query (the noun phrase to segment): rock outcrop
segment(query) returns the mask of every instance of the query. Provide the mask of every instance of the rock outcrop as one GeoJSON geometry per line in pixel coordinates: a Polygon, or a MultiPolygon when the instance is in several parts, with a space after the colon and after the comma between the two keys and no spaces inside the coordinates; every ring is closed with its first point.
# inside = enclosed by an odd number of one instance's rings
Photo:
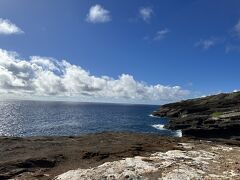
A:
{"type": "Polygon", "coordinates": [[[164,137],[152,134],[123,133],[117,132],[107,132],[75,137],[30,137],[26,138],[6,137],[0,137],[0,179],[33,180],[51,180],[55,177],[66,180],[79,179],[114,179],[121,179],[120,177],[127,179],[205,179],[240,179],[240,168],[239,164],[240,154],[240,143],[235,145],[226,145],[221,142],[211,142],[202,140],[187,138],[182,138],[164,137]]]}
{"type": "Polygon", "coordinates": [[[153,115],[163,117],[169,118],[169,123],[166,128],[177,130],[181,129],[184,135],[197,137],[204,138],[219,138],[240,140],[240,92],[234,92],[236,93],[223,94],[215,95],[202,98],[195,99],[182,101],[180,102],[163,105],[159,110],[153,113],[153,115]]]}
{"type": "Polygon", "coordinates": [[[103,133],[91,134],[77,137],[29,137],[22,138],[18,137],[0,137],[0,180],[8,179],[25,180],[51,180],[56,176],[72,169],[82,168],[85,169],[98,166],[106,162],[121,160],[123,158],[138,156],[146,156],[150,153],[159,152],[165,152],[171,150],[178,150],[182,148],[175,144],[192,141],[188,138],[184,138],[162,137],[157,135],[149,134],[126,133],[116,132],[107,132],[103,133]]]}
{"type": "Polygon", "coordinates": [[[170,150],[166,152],[157,152],[145,157],[141,156],[137,156],[116,161],[108,162],[96,167],[84,169],[80,168],[76,170],[71,170],[56,177],[55,180],[80,180],[78,179],[86,180],[91,179],[100,180],[104,179],[108,180],[119,179],[119,180],[130,179],[145,180],[149,179],[164,180],[183,179],[181,180],[190,179],[236,179],[240,178],[240,171],[237,160],[234,158],[239,158],[240,147],[218,146],[212,145],[208,146],[206,145],[199,147],[197,145],[190,143],[179,143],[178,146],[182,146],[183,150],[170,150]],[[229,165],[227,166],[224,165],[223,161],[229,165]]]}

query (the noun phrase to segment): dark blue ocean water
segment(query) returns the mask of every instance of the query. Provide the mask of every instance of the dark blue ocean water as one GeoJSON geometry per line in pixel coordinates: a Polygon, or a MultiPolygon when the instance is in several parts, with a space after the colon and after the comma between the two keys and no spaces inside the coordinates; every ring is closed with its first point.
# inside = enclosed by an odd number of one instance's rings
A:
{"type": "Polygon", "coordinates": [[[167,119],[153,117],[149,116],[153,111],[157,110],[160,106],[146,105],[135,105],[113,104],[91,103],[63,102],[52,102],[30,101],[0,101],[0,136],[55,136],[59,135],[63,136],[76,135],[106,131],[128,131],[132,132],[155,133],[172,136],[179,135],[179,132],[174,132],[165,129],[161,126],[167,123],[167,119]]]}

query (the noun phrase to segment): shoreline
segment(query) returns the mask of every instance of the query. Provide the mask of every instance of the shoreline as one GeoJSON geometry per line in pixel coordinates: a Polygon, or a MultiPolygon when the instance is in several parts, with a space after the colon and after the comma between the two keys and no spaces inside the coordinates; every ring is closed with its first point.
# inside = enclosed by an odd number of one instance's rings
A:
{"type": "Polygon", "coordinates": [[[175,130],[181,129],[184,135],[190,137],[202,138],[209,139],[224,139],[228,140],[231,139],[236,141],[240,141],[240,92],[234,92],[236,93],[220,94],[196,99],[192,99],[174,103],[166,104],[160,107],[158,111],[153,112],[153,116],[163,117],[169,119],[169,123],[167,126],[168,129],[175,130]]]}
{"type": "MultiPolygon", "coordinates": [[[[68,136],[62,137],[58,136],[46,137],[0,137],[0,141],[1,145],[0,150],[0,179],[8,179],[13,178],[21,180],[22,179],[37,179],[44,180],[51,179],[70,170],[74,170],[79,168],[86,169],[99,166],[107,162],[117,162],[123,160],[124,158],[149,157],[155,153],[167,153],[171,151],[187,152],[190,150],[182,146],[182,144],[188,144],[192,146],[191,150],[199,150],[210,149],[214,146],[218,147],[231,147],[222,142],[209,142],[205,140],[200,140],[184,137],[180,138],[176,137],[172,137],[160,136],[156,134],[121,132],[103,132],[79,136],[68,136]]],[[[233,154],[233,159],[240,158],[239,154],[233,154]]],[[[235,146],[231,145],[233,147],[240,147],[240,145],[235,146]]]]}

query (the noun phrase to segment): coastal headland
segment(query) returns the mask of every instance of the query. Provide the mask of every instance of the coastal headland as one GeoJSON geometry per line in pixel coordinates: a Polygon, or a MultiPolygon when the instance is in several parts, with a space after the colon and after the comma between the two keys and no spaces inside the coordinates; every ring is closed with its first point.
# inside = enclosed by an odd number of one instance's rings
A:
{"type": "Polygon", "coordinates": [[[161,106],[159,110],[154,112],[153,115],[163,117],[169,118],[169,123],[166,127],[174,130],[181,129],[184,136],[189,136],[198,138],[202,138],[219,140],[223,139],[228,140],[233,140],[240,141],[240,92],[235,92],[233,93],[224,93],[207,97],[195,99],[187,100],[175,103],[168,104],[161,106]]]}

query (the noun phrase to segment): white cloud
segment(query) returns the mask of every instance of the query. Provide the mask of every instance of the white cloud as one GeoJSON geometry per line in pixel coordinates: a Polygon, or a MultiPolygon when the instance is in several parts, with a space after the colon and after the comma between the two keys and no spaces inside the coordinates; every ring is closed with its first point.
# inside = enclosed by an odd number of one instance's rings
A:
{"type": "Polygon", "coordinates": [[[103,23],[111,21],[111,19],[110,12],[102,7],[102,6],[97,4],[93,6],[90,9],[86,19],[88,22],[95,23],[103,23]]]}
{"type": "Polygon", "coordinates": [[[201,40],[195,44],[196,46],[201,47],[204,49],[208,49],[213,46],[215,45],[215,41],[208,39],[206,40],[201,40]]]}
{"type": "Polygon", "coordinates": [[[159,30],[156,34],[154,38],[154,40],[160,40],[164,39],[169,32],[170,32],[169,29],[166,28],[162,30],[159,30]]]}
{"type": "Polygon", "coordinates": [[[0,34],[6,35],[15,34],[19,34],[24,33],[23,31],[9,20],[0,18],[0,34]]]}
{"type": "Polygon", "coordinates": [[[238,36],[240,37],[240,19],[234,27],[234,31],[237,35],[238,36]]]}
{"type": "Polygon", "coordinates": [[[149,21],[151,18],[153,14],[153,9],[149,7],[143,7],[139,9],[139,14],[142,19],[147,22],[149,22],[149,21]]]}
{"type": "Polygon", "coordinates": [[[223,43],[225,41],[224,38],[211,37],[208,39],[202,39],[200,40],[196,43],[195,44],[196,47],[201,47],[202,49],[207,50],[212,47],[213,47],[218,44],[223,43]]]}
{"type": "Polygon", "coordinates": [[[227,44],[225,47],[225,51],[226,53],[235,52],[239,53],[240,51],[240,46],[239,45],[227,44]]]}
{"type": "Polygon", "coordinates": [[[0,96],[6,97],[10,94],[14,95],[17,97],[32,97],[30,98],[38,97],[57,98],[73,98],[82,101],[94,101],[117,102],[149,103],[155,102],[160,103],[179,100],[185,98],[189,95],[189,91],[185,90],[178,86],[165,86],[160,84],[152,85],[137,81],[131,75],[123,74],[116,79],[106,76],[97,77],[92,75],[87,71],[78,66],[70,64],[70,63],[64,60],[60,61],[50,58],[35,56],[32,57],[28,60],[20,59],[17,53],[0,49],[0,96]]]}

